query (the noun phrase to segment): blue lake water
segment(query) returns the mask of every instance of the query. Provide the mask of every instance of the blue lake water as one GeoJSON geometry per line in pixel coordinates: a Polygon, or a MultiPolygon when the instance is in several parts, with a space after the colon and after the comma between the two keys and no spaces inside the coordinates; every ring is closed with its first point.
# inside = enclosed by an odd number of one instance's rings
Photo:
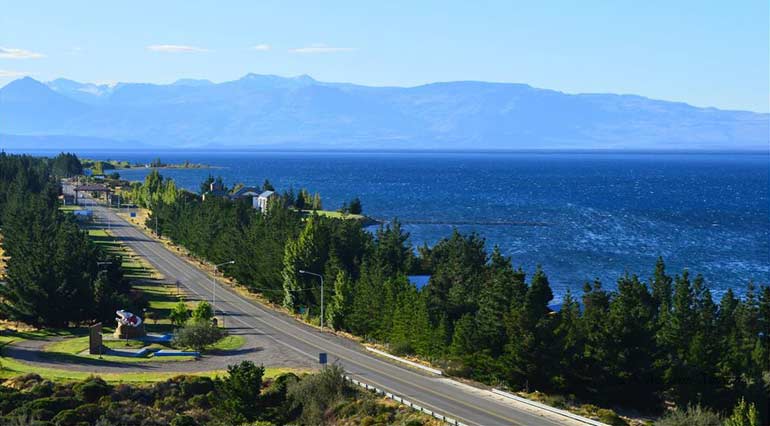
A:
{"type": "MultiPolygon", "coordinates": [[[[485,237],[490,248],[496,244],[519,265],[530,272],[541,263],[559,296],[567,287],[579,293],[584,282],[598,277],[610,288],[623,272],[635,273],[647,280],[658,256],[664,256],[671,272],[689,268],[692,273],[702,273],[717,294],[731,287],[742,293],[750,279],[758,283],[770,283],[770,157],[766,154],[629,154],[595,153],[437,153],[291,152],[210,152],[178,151],[153,153],[123,152],[80,152],[83,157],[147,162],[158,156],[165,162],[197,161],[222,168],[210,170],[163,170],[162,175],[174,178],[180,186],[196,191],[207,174],[221,175],[229,186],[236,182],[257,185],[267,178],[280,190],[303,187],[322,193],[324,208],[334,209],[355,196],[360,196],[366,214],[379,219],[400,218],[415,245],[432,244],[456,228],[463,232],[476,232],[485,237]]],[[[147,169],[120,170],[125,179],[142,179],[147,169]]]]}

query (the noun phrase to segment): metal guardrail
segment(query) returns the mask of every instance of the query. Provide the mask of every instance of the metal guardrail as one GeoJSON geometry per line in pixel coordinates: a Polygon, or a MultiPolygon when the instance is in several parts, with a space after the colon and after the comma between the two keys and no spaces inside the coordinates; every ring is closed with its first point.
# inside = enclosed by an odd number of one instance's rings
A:
{"type": "Polygon", "coordinates": [[[403,404],[415,410],[431,416],[432,417],[442,421],[450,425],[459,426],[469,426],[455,419],[435,412],[412,402],[400,396],[391,393],[355,379],[349,376],[345,376],[346,379],[352,383],[367,390],[371,390],[388,398],[403,404]]]}

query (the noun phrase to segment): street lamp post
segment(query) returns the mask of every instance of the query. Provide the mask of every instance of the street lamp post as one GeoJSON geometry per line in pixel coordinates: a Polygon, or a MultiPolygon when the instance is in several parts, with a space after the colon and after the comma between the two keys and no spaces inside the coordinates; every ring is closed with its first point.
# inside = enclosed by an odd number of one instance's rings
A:
{"type": "MultiPolygon", "coordinates": [[[[215,305],[216,297],[215,291],[216,287],[216,283],[214,278],[212,275],[212,310],[214,314],[215,317],[216,315],[216,309],[215,305]]],[[[236,260],[231,260],[214,266],[215,270],[215,274],[217,272],[219,267],[225,265],[230,264],[234,264],[236,260]]],[[[224,315],[222,319],[223,324],[224,326],[224,315]]]]}
{"type": "Polygon", "coordinates": [[[303,270],[299,270],[300,274],[310,275],[318,277],[320,279],[321,289],[321,299],[320,304],[321,302],[320,313],[321,317],[320,318],[320,326],[322,330],[324,326],[324,288],[323,275],[303,270]]]}

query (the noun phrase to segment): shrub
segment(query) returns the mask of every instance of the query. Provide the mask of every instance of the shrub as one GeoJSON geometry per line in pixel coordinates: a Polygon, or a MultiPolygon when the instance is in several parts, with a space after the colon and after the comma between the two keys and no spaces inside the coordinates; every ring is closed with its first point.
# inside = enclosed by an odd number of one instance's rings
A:
{"type": "Polygon", "coordinates": [[[79,421],[78,415],[75,412],[75,410],[64,410],[59,412],[52,420],[54,424],[59,425],[73,425],[79,421]]]}
{"type": "Polygon", "coordinates": [[[746,403],[745,399],[741,398],[737,405],[735,407],[730,417],[725,420],[725,426],[759,426],[760,422],[760,417],[755,405],[753,403],[749,404],[746,403]]]}
{"type": "Polygon", "coordinates": [[[608,409],[600,409],[597,411],[597,415],[600,421],[607,424],[611,426],[628,426],[628,423],[613,411],[608,409]]]}
{"type": "Polygon", "coordinates": [[[199,426],[195,419],[190,416],[186,415],[178,415],[174,417],[170,423],[170,426],[199,426]]]}
{"type": "Polygon", "coordinates": [[[178,347],[187,348],[192,348],[198,351],[202,351],[208,346],[218,341],[226,335],[225,331],[215,326],[208,322],[203,322],[199,321],[188,324],[178,330],[173,339],[173,344],[178,347]]]}
{"type": "Polygon", "coordinates": [[[272,380],[268,386],[263,390],[260,397],[265,405],[280,405],[286,398],[287,389],[290,384],[299,381],[299,379],[294,373],[285,373],[272,380]]]}
{"type": "Polygon", "coordinates": [[[53,417],[52,422],[58,426],[75,426],[82,423],[89,424],[93,424],[99,417],[101,413],[101,409],[95,404],[85,404],[73,409],[69,409],[61,411],[55,416],[53,417]]]}
{"type": "Polygon", "coordinates": [[[259,411],[258,405],[264,371],[264,366],[257,367],[252,361],[243,361],[239,364],[228,366],[228,376],[218,379],[215,383],[216,392],[214,393],[217,403],[213,405],[218,415],[228,423],[238,424],[254,420],[259,411]]]}
{"type": "Polygon", "coordinates": [[[46,380],[35,384],[27,391],[31,396],[35,398],[40,398],[53,396],[54,392],[55,385],[50,381],[46,380]]]}
{"type": "Polygon", "coordinates": [[[157,409],[164,411],[172,411],[181,405],[182,405],[183,401],[181,398],[174,396],[168,396],[161,399],[156,400],[153,406],[157,409]]]}
{"type": "Polygon", "coordinates": [[[103,396],[109,395],[112,389],[112,387],[99,377],[90,377],[84,381],[75,385],[73,389],[77,397],[85,402],[92,403],[96,402],[103,396]]]}
{"type": "Polygon", "coordinates": [[[25,402],[29,400],[29,396],[22,393],[15,389],[0,386],[0,414],[6,414],[12,410],[20,406],[25,402]]]}
{"type": "Polygon", "coordinates": [[[73,409],[79,405],[79,401],[73,398],[46,397],[30,401],[19,407],[11,412],[12,415],[28,415],[40,420],[51,420],[58,412],[69,409],[73,409]]]}
{"type": "Polygon", "coordinates": [[[289,386],[287,394],[293,406],[301,408],[299,423],[316,425],[325,424],[325,414],[328,409],[353,392],[344,377],[344,369],[340,366],[335,364],[324,368],[320,373],[307,376],[298,382],[289,386]]]}
{"type": "Polygon", "coordinates": [[[212,379],[208,377],[187,376],[181,383],[181,389],[183,397],[192,397],[198,395],[204,395],[214,389],[214,383],[212,379]]]}
{"type": "Polygon", "coordinates": [[[703,426],[720,426],[722,421],[719,415],[709,409],[698,406],[688,406],[685,410],[677,409],[668,413],[655,423],[656,426],[690,426],[694,425],[703,426]]]}
{"type": "Polygon", "coordinates": [[[33,373],[29,373],[24,375],[12,378],[6,381],[3,385],[7,387],[23,391],[31,388],[35,385],[40,383],[44,381],[42,377],[37,374],[33,373]]]}
{"type": "Polygon", "coordinates": [[[197,395],[193,396],[188,400],[188,404],[192,407],[203,409],[211,409],[211,404],[208,395],[205,394],[201,395],[197,395]]]}
{"type": "Polygon", "coordinates": [[[397,356],[401,356],[410,355],[414,354],[414,349],[409,342],[402,341],[397,343],[391,344],[389,348],[392,354],[397,356]]]}

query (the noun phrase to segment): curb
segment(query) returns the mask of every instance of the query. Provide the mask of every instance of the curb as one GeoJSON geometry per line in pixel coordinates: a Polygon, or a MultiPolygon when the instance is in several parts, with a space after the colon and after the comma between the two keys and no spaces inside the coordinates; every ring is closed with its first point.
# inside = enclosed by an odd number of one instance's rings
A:
{"type": "Polygon", "coordinates": [[[401,358],[375,348],[368,346],[364,346],[367,350],[373,352],[377,354],[409,365],[429,372],[438,375],[442,376],[443,372],[440,370],[425,366],[421,364],[401,358]]]}
{"type": "Polygon", "coordinates": [[[609,426],[607,424],[572,413],[568,411],[556,408],[534,401],[497,389],[492,389],[492,393],[535,407],[539,409],[559,415],[593,426],[609,426]]]}

